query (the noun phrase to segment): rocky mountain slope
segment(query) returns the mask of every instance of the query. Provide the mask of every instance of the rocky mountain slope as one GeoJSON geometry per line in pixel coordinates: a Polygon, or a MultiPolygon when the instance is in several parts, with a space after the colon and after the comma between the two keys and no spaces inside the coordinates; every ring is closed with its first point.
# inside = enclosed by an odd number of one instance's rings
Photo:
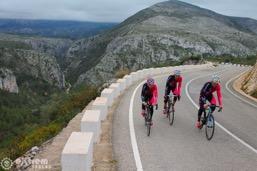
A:
{"type": "Polygon", "coordinates": [[[31,49],[38,52],[43,53],[45,53],[56,58],[58,63],[61,65],[64,63],[64,59],[68,50],[72,44],[73,42],[72,40],[68,39],[56,39],[52,38],[36,37],[22,36],[0,33],[0,47],[15,48],[31,49]]]}
{"type": "Polygon", "coordinates": [[[245,77],[243,82],[242,85],[242,90],[246,93],[256,98],[257,98],[257,60],[255,66],[253,66],[253,67],[245,77]]]}
{"type": "Polygon", "coordinates": [[[42,38],[22,37],[11,35],[1,34],[0,41],[0,65],[2,85],[0,88],[7,90],[11,92],[18,92],[18,87],[25,84],[29,84],[33,79],[36,85],[39,80],[43,81],[51,86],[57,87],[61,89],[65,87],[65,77],[57,61],[58,56],[60,60],[64,58],[65,54],[69,47],[72,41],[67,40],[55,39],[42,38]],[[12,85],[10,89],[3,85],[12,85]],[[17,79],[17,85],[16,85],[15,81],[17,79]]]}
{"type": "Polygon", "coordinates": [[[69,61],[66,71],[69,80],[74,83],[99,84],[111,78],[118,69],[127,68],[134,70],[145,67],[162,64],[171,63],[175,61],[179,61],[183,58],[191,56],[221,56],[225,54],[233,56],[242,56],[253,55],[257,53],[257,35],[256,31],[257,25],[257,20],[226,16],[182,2],[174,0],[159,3],[141,11],[126,20],[109,32],[93,37],[77,41],[72,45],[65,58],[69,61]]]}

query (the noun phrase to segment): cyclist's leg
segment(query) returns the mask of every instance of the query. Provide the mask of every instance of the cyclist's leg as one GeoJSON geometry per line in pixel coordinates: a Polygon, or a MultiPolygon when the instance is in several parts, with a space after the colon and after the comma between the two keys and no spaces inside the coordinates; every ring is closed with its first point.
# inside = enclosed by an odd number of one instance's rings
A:
{"type": "Polygon", "coordinates": [[[150,112],[151,116],[150,119],[152,125],[152,123],[153,111],[154,111],[153,106],[153,105],[150,106],[150,112]]]}
{"type": "MultiPolygon", "coordinates": [[[[173,106],[174,106],[177,100],[177,96],[174,96],[173,101],[173,106]]],[[[177,95],[175,89],[172,90],[172,91],[174,95],[177,95]]]]}
{"type": "Polygon", "coordinates": [[[210,102],[211,106],[210,107],[212,112],[214,112],[214,111],[216,107],[215,108],[216,104],[216,100],[214,96],[212,95],[214,94],[211,94],[205,98],[210,102]],[[214,106],[213,107],[213,105],[214,105],[214,106]]]}
{"type": "Polygon", "coordinates": [[[199,123],[203,112],[205,113],[204,105],[205,103],[205,98],[201,96],[199,98],[199,105],[198,116],[198,120],[197,120],[199,123]]]}
{"type": "Polygon", "coordinates": [[[170,87],[166,87],[165,91],[164,100],[164,110],[168,109],[167,108],[168,96],[170,94],[171,88],[170,87]]]}
{"type": "Polygon", "coordinates": [[[142,102],[142,105],[141,110],[142,108],[141,115],[144,116],[145,114],[145,106],[142,102]]]}
{"type": "Polygon", "coordinates": [[[208,100],[210,102],[211,106],[210,106],[212,113],[215,111],[216,107],[216,98],[211,94],[208,100]],[[213,105],[215,106],[212,106],[213,105]]]}

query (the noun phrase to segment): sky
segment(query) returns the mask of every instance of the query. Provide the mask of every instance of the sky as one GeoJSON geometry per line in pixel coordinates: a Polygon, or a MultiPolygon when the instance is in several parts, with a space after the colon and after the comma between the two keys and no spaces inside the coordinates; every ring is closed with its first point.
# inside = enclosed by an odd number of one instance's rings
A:
{"type": "MultiPolygon", "coordinates": [[[[93,21],[102,22],[120,22],[139,11],[163,0],[0,0],[0,18],[7,18],[30,19],[43,19],[66,20],[93,21]]],[[[206,8],[225,15],[233,16],[248,17],[252,18],[257,19],[257,0],[181,0],[201,7],[206,8]]]]}

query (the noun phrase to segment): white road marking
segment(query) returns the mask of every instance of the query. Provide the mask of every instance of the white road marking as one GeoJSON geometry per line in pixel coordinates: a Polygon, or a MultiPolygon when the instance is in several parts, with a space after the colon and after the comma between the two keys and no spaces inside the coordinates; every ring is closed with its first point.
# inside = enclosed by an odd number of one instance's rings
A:
{"type": "Polygon", "coordinates": [[[143,171],[142,163],[141,161],[139,152],[137,143],[136,138],[134,127],[133,114],[133,107],[135,95],[138,89],[145,81],[144,81],[140,83],[136,88],[133,93],[130,101],[129,114],[129,122],[130,134],[132,147],[135,161],[137,169],[137,171],[143,171]]]}
{"type": "Polygon", "coordinates": [[[233,95],[239,99],[245,102],[246,103],[247,103],[252,106],[257,108],[257,105],[254,104],[244,99],[233,92],[228,86],[231,82],[242,75],[248,71],[250,70],[248,70],[235,77],[230,79],[230,80],[226,82],[226,89],[233,95]]]}
{"type": "MultiPolygon", "coordinates": [[[[257,149],[256,149],[238,137],[224,127],[216,121],[215,122],[217,126],[218,126],[224,131],[238,141],[245,146],[251,150],[255,153],[257,154],[257,149]]],[[[185,88],[186,94],[189,99],[196,108],[199,109],[199,107],[193,100],[189,94],[188,89],[188,88],[192,81],[196,80],[197,79],[211,75],[213,74],[208,74],[206,75],[197,77],[193,79],[192,79],[188,82],[187,83],[185,88]]],[[[223,72],[224,70],[220,71],[215,73],[215,74],[223,72]]]]}
{"type": "MultiPolygon", "coordinates": [[[[140,83],[139,84],[135,89],[130,100],[129,113],[129,125],[131,141],[132,148],[136,165],[137,169],[137,171],[143,171],[142,163],[141,160],[140,156],[136,139],[135,131],[134,127],[133,112],[133,107],[135,96],[136,93],[140,86],[145,83],[145,80],[140,83]]],[[[167,74],[164,74],[160,76],[156,76],[153,78],[157,78],[165,76],[167,74]]]]}

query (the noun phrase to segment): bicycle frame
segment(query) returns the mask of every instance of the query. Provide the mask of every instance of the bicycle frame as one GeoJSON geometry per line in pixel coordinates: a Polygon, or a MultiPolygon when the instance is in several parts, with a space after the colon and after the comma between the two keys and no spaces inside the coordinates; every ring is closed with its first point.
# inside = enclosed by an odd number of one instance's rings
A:
{"type": "Polygon", "coordinates": [[[174,97],[177,97],[177,95],[175,95],[171,92],[168,96],[168,100],[169,104],[173,104],[174,102],[174,97]]]}
{"type": "Polygon", "coordinates": [[[167,113],[167,117],[169,120],[169,124],[172,125],[173,125],[174,119],[174,105],[173,107],[174,103],[174,97],[175,97],[177,96],[172,93],[171,92],[169,96],[168,94],[168,107],[166,113],[167,113]],[[173,106],[172,109],[173,110],[169,109],[172,107],[171,106],[173,106]]]}

